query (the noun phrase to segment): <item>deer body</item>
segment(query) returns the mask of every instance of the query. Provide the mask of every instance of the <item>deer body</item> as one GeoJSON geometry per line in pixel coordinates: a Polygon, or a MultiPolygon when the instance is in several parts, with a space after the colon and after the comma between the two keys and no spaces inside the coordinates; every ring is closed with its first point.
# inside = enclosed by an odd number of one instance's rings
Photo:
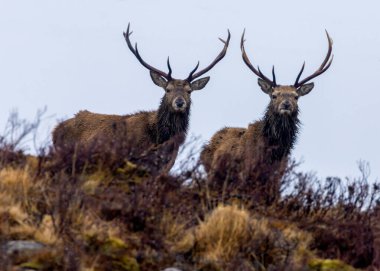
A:
{"type": "Polygon", "coordinates": [[[143,66],[150,70],[151,79],[158,86],[164,89],[165,93],[157,111],[142,111],[134,114],[121,116],[117,115],[109,115],[92,113],[88,111],[81,111],[72,118],[61,123],[56,127],[53,133],[53,142],[56,149],[68,147],[77,147],[91,148],[97,141],[101,143],[110,143],[120,141],[126,142],[127,147],[139,150],[137,156],[157,146],[175,138],[176,141],[172,150],[171,156],[172,158],[169,164],[168,169],[173,165],[180,145],[184,142],[188,128],[189,123],[191,100],[191,92],[205,88],[210,78],[206,77],[196,80],[195,79],[199,77],[211,69],[225,56],[230,38],[229,31],[227,41],[222,41],[225,45],[222,51],[211,64],[204,69],[195,73],[198,68],[199,64],[192,70],[188,77],[184,80],[172,78],[169,58],[167,62],[169,73],[162,72],[146,63],[141,57],[137,48],[137,44],[133,47],[129,38],[131,34],[128,24],[127,32],[124,35],[128,47],[143,66]]]}
{"type": "Polygon", "coordinates": [[[226,127],[219,131],[211,138],[210,143],[206,145],[201,153],[201,161],[208,173],[216,173],[220,174],[222,170],[228,170],[228,167],[236,167],[238,168],[234,171],[248,176],[254,170],[264,166],[271,166],[265,173],[258,178],[264,181],[268,178],[268,174],[276,173],[281,176],[285,168],[288,156],[293,148],[296,141],[300,123],[299,119],[298,98],[307,94],[313,89],[314,83],[305,83],[328,70],[333,58],[330,59],[332,48],[332,40],[327,34],[329,45],[329,49],[326,57],[319,69],[313,74],[301,81],[299,81],[304,69],[304,63],[294,85],[277,85],[273,67],[272,72],[273,80],[269,79],[258,69],[253,66],[245,53],[244,42],[244,32],[241,41],[241,47],[243,59],[247,66],[259,77],[258,83],[264,93],[270,96],[270,102],[262,119],[251,124],[246,128],[232,128],[226,127]],[[245,170],[249,172],[242,172],[245,170]]]}
{"type": "Polygon", "coordinates": [[[73,118],[65,121],[58,125],[53,134],[53,141],[55,146],[63,146],[67,145],[72,146],[78,145],[84,148],[90,148],[98,142],[112,145],[113,141],[122,135],[124,142],[128,142],[133,143],[133,149],[141,152],[133,152],[138,157],[144,153],[140,151],[146,151],[155,146],[163,143],[176,136],[177,141],[173,150],[170,162],[167,166],[168,170],[173,166],[177,155],[179,146],[183,143],[186,137],[189,116],[184,114],[180,116],[172,115],[165,119],[159,116],[159,111],[146,111],[124,116],[114,115],[98,114],[87,111],[81,111],[73,118]],[[169,124],[176,124],[178,125],[166,126],[163,122],[169,124]],[[177,122],[172,122],[174,118],[177,122]],[[160,129],[158,127],[166,127],[160,129]]]}
{"type": "Polygon", "coordinates": [[[291,116],[278,116],[268,107],[263,119],[250,124],[245,128],[234,128],[226,127],[217,132],[211,139],[209,144],[205,146],[201,154],[201,159],[205,167],[206,171],[219,167],[219,159],[229,157],[230,160],[241,163],[249,162],[258,160],[268,164],[279,162],[288,156],[295,143],[299,127],[298,112],[291,116]],[[251,159],[250,156],[257,156],[251,159]]]}
{"type": "Polygon", "coordinates": [[[138,145],[143,145],[160,144],[166,141],[176,135],[186,135],[188,124],[188,116],[172,116],[172,119],[181,119],[181,125],[178,127],[166,127],[166,131],[159,131],[158,127],[160,124],[158,121],[158,111],[147,111],[141,112],[131,115],[110,115],[93,113],[88,111],[81,111],[73,118],[65,121],[58,125],[53,134],[53,141],[55,145],[70,144],[79,143],[84,146],[88,146],[97,139],[114,138],[120,133],[125,134],[127,141],[132,140],[138,145]],[[128,132],[129,128],[132,131],[128,132]]]}

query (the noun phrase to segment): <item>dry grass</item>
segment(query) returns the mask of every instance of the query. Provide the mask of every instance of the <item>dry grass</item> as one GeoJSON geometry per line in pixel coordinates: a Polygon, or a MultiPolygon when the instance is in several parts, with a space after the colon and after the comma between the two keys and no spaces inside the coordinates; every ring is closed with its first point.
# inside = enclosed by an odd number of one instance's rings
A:
{"type": "Polygon", "coordinates": [[[30,171],[27,167],[22,169],[18,169],[10,167],[0,169],[0,179],[1,181],[0,186],[0,190],[3,194],[0,200],[1,200],[3,206],[8,204],[12,205],[12,203],[20,203],[23,207],[27,207],[31,205],[29,194],[32,190],[33,183],[30,171]]]}
{"type": "MultiPolygon", "coordinates": [[[[203,200],[192,187],[184,186],[173,193],[172,177],[166,177],[162,180],[134,176],[131,180],[128,174],[115,176],[110,172],[98,171],[72,176],[62,172],[50,174],[35,174],[39,170],[35,159],[31,159],[32,166],[28,162],[21,167],[7,166],[0,169],[0,219],[0,234],[8,240],[33,240],[46,245],[51,248],[32,255],[13,258],[13,263],[19,266],[32,267],[38,270],[63,270],[64,266],[68,266],[74,270],[106,270],[111,266],[115,270],[154,270],[175,264],[186,270],[304,270],[306,265],[315,270],[322,270],[331,263],[319,260],[318,251],[313,251],[315,230],[302,229],[302,223],[286,219],[278,213],[278,206],[270,206],[256,209],[246,205],[244,200],[238,201],[240,205],[219,203],[215,208],[208,210],[201,204],[203,200]],[[128,179],[121,181],[120,176],[128,179]]],[[[342,210],[336,206],[327,211],[328,218],[342,214],[342,210]]],[[[206,199],[210,201],[213,193],[209,193],[206,199]]]]}
{"type": "Polygon", "coordinates": [[[200,221],[198,225],[186,231],[183,238],[173,245],[172,250],[178,253],[191,253],[193,258],[197,263],[199,269],[206,267],[218,270],[225,270],[229,264],[239,258],[251,261],[251,266],[260,268],[257,270],[266,270],[270,267],[275,265],[284,267],[291,266],[296,270],[300,269],[306,261],[314,257],[309,248],[311,241],[311,235],[299,229],[294,225],[280,221],[272,221],[268,219],[252,215],[248,210],[234,206],[224,206],[220,205],[207,216],[204,221],[200,221]]]}
{"type": "Polygon", "coordinates": [[[220,206],[207,216],[204,222],[200,222],[198,226],[192,231],[194,236],[194,244],[191,246],[197,245],[195,253],[197,258],[201,261],[210,262],[225,261],[229,261],[238,254],[241,246],[250,239],[250,216],[248,212],[233,206],[220,206]]]}
{"type": "Polygon", "coordinates": [[[336,178],[320,181],[307,174],[297,172],[294,164],[289,164],[279,185],[277,176],[273,190],[270,181],[262,183],[264,187],[250,186],[257,181],[254,177],[247,182],[223,180],[222,185],[215,185],[200,172],[197,164],[188,168],[184,167],[174,176],[160,174],[160,159],[165,156],[165,148],[144,157],[143,166],[138,166],[125,155],[125,161],[113,160],[94,150],[76,153],[75,160],[69,150],[48,153],[39,157],[26,156],[13,144],[9,144],[1,137],[0,155],[0,270],[18,270],[20,266],[38,270],[121,270],[130,271],[161,270],[170,266],[177,266],[183,270],[219,271],[242,270],[253,271],[354,270],[349,265],[364,269],[370,267],[380,249],[372,226],[374,221],[374,207],[379,205],[380,187],[376,182],[370,187],[366,173],[348,183],[336,178]],[[45,249],[32,254],[6,255],[1,246],[9,240],[32,240],[46,245],[45,249]]]}

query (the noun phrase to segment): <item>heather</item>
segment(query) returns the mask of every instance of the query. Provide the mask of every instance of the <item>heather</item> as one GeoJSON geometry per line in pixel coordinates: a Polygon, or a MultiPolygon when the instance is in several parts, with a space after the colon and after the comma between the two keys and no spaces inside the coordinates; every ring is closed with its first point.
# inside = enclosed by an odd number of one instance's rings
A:
{"type": "Polygon", "coordinates": [[[181,270],[373,270],[380,267],[379,250],[380,229],[377,223],[379,215],[380,184],[370,178],[370,169],[366,162],[358,162],[358,176],[352,179],[333,177],[319,179],[313,174],[300,171],[298,163],[290,159],[284,166],[284,173],[279,176],[268,164],[258,163],[245,174],[237,174],[234,169],[242,170],[233,163],[221,163],[216,172],[231,173],[206,175],[196,157],[197,151],[190,151],[201,147],[195,139],[193,144],[184,146],[182,152],[186,158],[177,169],[169,173],[161,170],[173,147],[178,144],[176,137],[148,152],[132,149],[128,142],[99,140],[88,148],[75,148],[71,146],[55,149],[47,145],[40,149],[37,155],[30,155],[25,152],[25,138],[32,136],[40,122],[41,114],[32,122],[23,121],[17,114],[11,116],[7,132],[0,139],[0,265],[3,270],[162,270],[169,267],[176,267],[181,270]],[[34,245],[33,249],[14,249],[15,242],[28,242],[34,245]]]}

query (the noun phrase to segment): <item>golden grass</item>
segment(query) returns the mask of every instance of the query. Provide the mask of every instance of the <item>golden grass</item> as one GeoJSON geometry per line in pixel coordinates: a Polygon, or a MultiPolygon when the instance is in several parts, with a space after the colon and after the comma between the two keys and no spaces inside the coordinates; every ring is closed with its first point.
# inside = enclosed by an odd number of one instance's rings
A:
{"type": "Polygon", "coordinates": [[[0,170],[0,216],[2,219],[1,228],[3,233],[18,237],[28,238],[31,234],[32,230],[28,224],[31,219],[27,211],[32,204],[29,199],[28,196],[32,186],[31,178],[27,168],[21,169],[16,169],[9,167],[0,170]]]}
{"type": "Polygon", "coordinates": [[[59,240],[59,238],[56,232],[53,222],[53,218],[49,215],[44,215],[42,221],[37,229],[34,234],[34,239],[39,242],[49,245],[51,245],[56,244],[59,240]]]}
{"type": "Polygon", "coordinates": [[[37,197],[41,197],[41,193],[43,192],[43,181],[39,180],[35,180],[32,176],[32,171],[29,166],[21,168],[6,167],[0,170],[0,217],[3,217],[1,227],[3,233],[9,235],[12,239],[19,240],[33,239],[34,240],[46,244],[54,244],[58,240],[54,227],[52,217],[49,215],[44,215],[40,224],[36,220],[33,214],[37,212],[37,197]]]}
{"type": "Polygon", "coordinates": [[[248,212],[235,206],[220,206],[207,217],[205,221],[200,223],[194,233],[194,238],[198,244],[199,256],[206,261],[215,261],[222,260],[227,261],[237,254],[242,243],[249,239],[250,230],[249,225],[250,218],[248,212]]]}
{"type": "Polygon", "coordinates": [[[3,206],[10,202],[6,201],[20,202],[24,206],[28,206],[28,193],[33,185],[32,182],[29,170],[27,167],[22,169],[16,169],[11,167],[7,167],[0,170],[0,190],[2,194],[6,194],[9,196],[0,198],[3,206]]]}
{"type": "MultiPolygon", "coordinates": [[[[253,258],[259,265],[264,266],[273,261],[285,262],[287,255],[291,255],[292,260],[301,261],[308,253],[309,236],[299,230],[294,226],[254,216],[247,210],[234,206],[225,206],[221,205],[211,212],[195,227],[187,230],[184,221],[179,222],[174,215],[168,213],[164,215],[159,226],[172,250],[178,253],[191,252],[199,267],[211,264],[219,268],[230,261],[249,248],[251,254],[247,258],[253,258]],[[264,243],[270,241],[270,246],[264,243]],[[249,247],[255,244],[253,248],[249,247]]],[[[57,226],[60,222],[59,217],[54,220],[51,215],[46,214],[37,222],[33,214],[37,208],[35,198],[44,191],[44,179],[34,179],[31,171],[28,166],[24,168],[3,168],[0,172],[0,192],[1,198],[0,217],[8,217],[0,221],[0,230],[14,240],[34,240],[38,242],[56,247],[63,243],[57,231],[57,226]]],[[[102,248],[98,253],[106,257],[115,249],[119,251],[128,250],[120,236],[125,235],[120,227],[111,222],[104,221],[91,212],[85,212],[75,199],[68,208],[66,215],[70,220],[71,231],[90,245],[95,241],[102,248]]],[[[93,194],[107,176],[98,173],[84,177],[85,181],[80,189],[87,194],[93,194]]],[[[97,255],[89,256],[82,263],[82,269],[93,270],[98,264],[97,255]]],[[[117,261],[126,266],[136,266],[132,260],[124,256],[117,261]]]]}
{"type": "Polygon", "coordinates": [[[295,266],[303,264],[309,258],[313,256],[308,247],[311,241],[311,236],[305,232],[301,231],[295,226],[286,222],[272,221],[270,219],[253,216],[248,210],[234,206],[226,206],[220,205],[206,217],[204,221],[200,221],[199,225],[182,233],[183,237],[172,246],[173,251],[180,253],[184,253],[191,252],[197,262],[201,266],[211,264],[219,268],[231,261],[240,254],[248,253],[248,258],[252,258],[256,265],[260,266],[264,269],[270,264],[274,263],[278,264],[283,263],[285,267],[287,263],[291,263],[295,266]]]}
{"type": "MultiPolygon", "coordinates": [[[[28,259],[25,266],[35,266],[52,267],[62,260],[65,242],[60,225],[70,231],[70,236],[81,244],[83,249],[80,262],[81,270],[106,270],[110,262],[120,270],[139,270],[139,264],[136,259],[141,251],[141,243],[146,237],[143,232],[135,232],[117,219],[108,221],[103,218],[96,208],[89,208],[83,204],[83,195],[96,198],[110,183],[126,193],[131,191],[130,186],[138,185],[142,177],[138,174],[132,178],[116,182],[111,172],[99,170],[87,175],[83,174],[79,176],[78,187],[73,188],[73,194],[68,193],[68,200],[61,204],[58,200],[60,193],[66,193],[65,186],[60,187],[52,192],[47,192],[48,177],[34,177],[38,162],[35,157],[30,157],[25,167],[7,167],[0,169],[0,234],[12,240],[33,240],[47,245],[49,249],[32,259],[28,259]],[[48,212],[39,206],[41,202],[50,208],[48,212]],[[62,204],[66,209],[61,212],[62,204]]],[[[187,219],[193,221],[194,217],[176,216],[172,210],[164,211],[160,223],[155,231],[163,236],[162,241],[169,248],[170,256],[181,254],[190,256],[194,268],[204,270],[234,270],[228,265],[239,260],[244,270],[269,270],[272,265],[285,267],[292,266],[293,270],[302,270],[306,265],[312,270],[355,270],[339,261],[320,260],[311,252],[309,246],[312,240],[311,234],[301,230],[293,223],[283,220],[264,217],[237,205],[219,205],[194,226],[189,228],[187,219]]],[[[144,257],[153,261],[157,258],[157,252],[145,244],[144,257]]],[[[136,169],[132,164],[127,164],[126,168],[116,174],[133,175],[136,169]]]]}

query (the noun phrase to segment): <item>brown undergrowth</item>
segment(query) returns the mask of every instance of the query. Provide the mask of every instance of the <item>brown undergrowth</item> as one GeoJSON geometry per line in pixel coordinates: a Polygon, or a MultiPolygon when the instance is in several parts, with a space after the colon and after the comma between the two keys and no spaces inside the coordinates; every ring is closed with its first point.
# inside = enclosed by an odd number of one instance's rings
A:
{"type": "Polygon", "coordinates": [[[130,150],[122,149],[123,143],[113,142],[105,157],[104,146],[83,150],[73,150],[46,151],[37,156],[24,155],[22,149],[5,144],[0,150],[0,270],[21,270],[25,268],[40,270],[162,270],[172,265],[185,270],[350,270],[376,268],[378,264],[380,230],[376,231],[376,209],[379,205],[379,184],[369,182],[368,167],[364,162],[359,165],[361,175],[355,179],[328,178],[323,181],[297,170],[297,162],[288,162],[283,178],[269,179],[262,190],[257,186],[249,186],[255,182],[255,173],[247,179],[216,179],[218,175],[208,179],[196,163],[182,167],[174,173],[164,175],[160,170],[160,162],[177,142],[173,141],[159,147],[138,159],[129,159],[130,150]],[[39,250],[11,252],[7,251],[10,241],[34,241],[43,246],[39,250]],[[257,200],[258,191],[262,193],[261,198],[270,197],[270,201],[257,200]]]}

